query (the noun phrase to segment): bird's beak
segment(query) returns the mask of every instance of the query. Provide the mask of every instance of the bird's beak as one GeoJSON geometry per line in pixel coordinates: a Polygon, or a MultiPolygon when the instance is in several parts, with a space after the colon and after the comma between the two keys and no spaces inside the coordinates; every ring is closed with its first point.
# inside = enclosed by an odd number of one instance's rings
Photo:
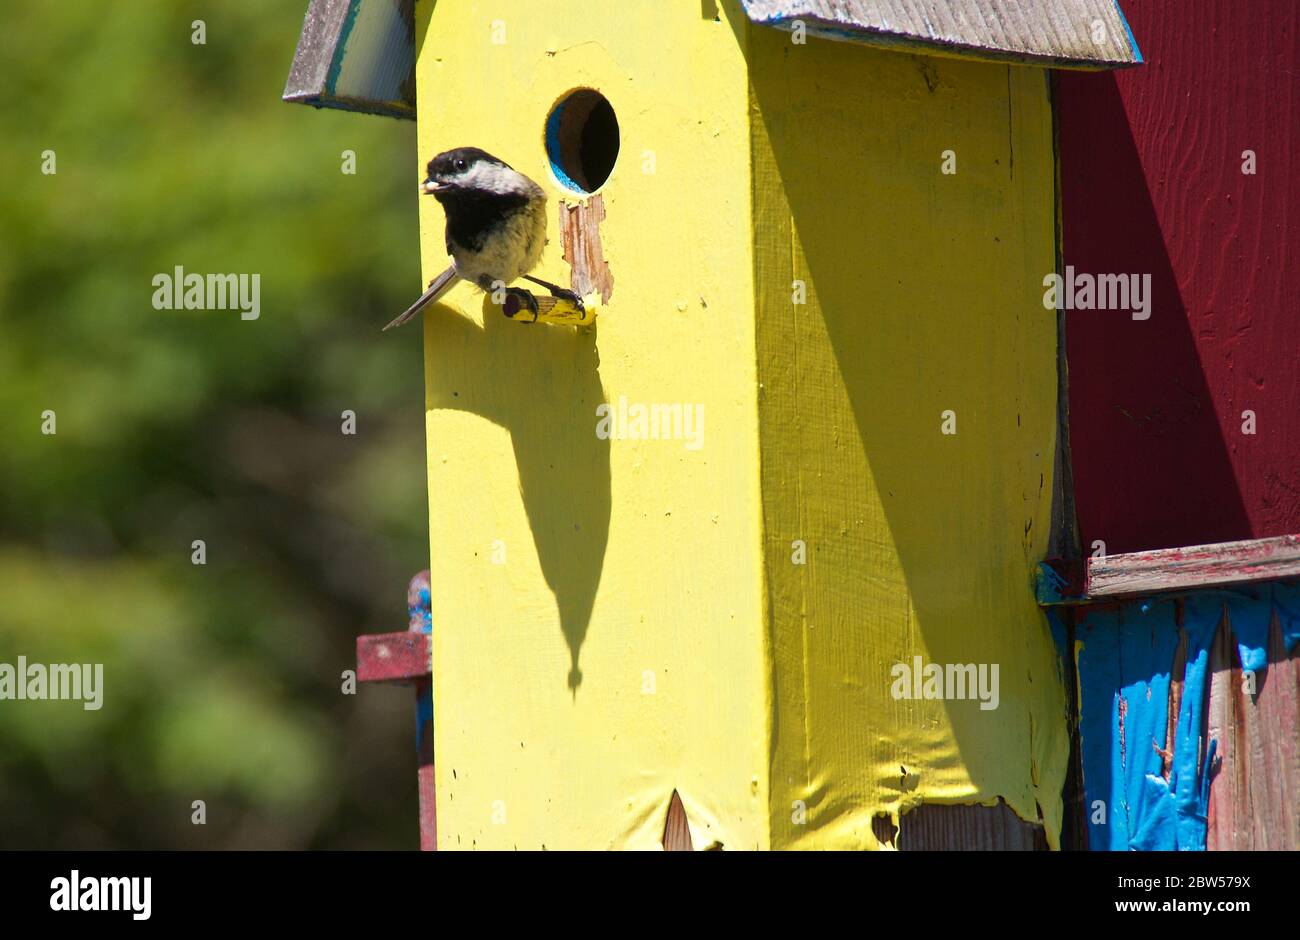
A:
{"type": "Polygon", "coordinates": [[[444,187],[436,181],[430,178],[424,181],[420,188],[421,193],[426,194],[434,194],[442,190],[444,187]]]}

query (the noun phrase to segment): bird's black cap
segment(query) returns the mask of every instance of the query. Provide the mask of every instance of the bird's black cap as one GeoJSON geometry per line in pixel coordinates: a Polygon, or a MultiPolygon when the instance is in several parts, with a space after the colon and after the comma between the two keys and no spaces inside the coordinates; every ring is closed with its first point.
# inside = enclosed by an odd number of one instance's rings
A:
{"type": "Polygon", "coordinates": [[[437,155],[430,160],[427,167],[427,176],[431,178],[448,177],[458,174],[478,162],[485,162],[508,168],[508,164],[483,150],[473,147],[463,147],[446,151],[437,155]]]}

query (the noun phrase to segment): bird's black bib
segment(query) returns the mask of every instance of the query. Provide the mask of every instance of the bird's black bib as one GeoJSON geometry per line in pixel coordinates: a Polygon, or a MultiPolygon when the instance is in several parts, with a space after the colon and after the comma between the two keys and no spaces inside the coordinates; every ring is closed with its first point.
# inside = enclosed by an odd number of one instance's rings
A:
{"type": "Polygon", "coordinates": [[[481,251],[490,235],[504,225],[512,215],[527,204],[528,200],[524,195],[488,194],[462,191],[435,196],[445,208],[447,221],[446,232],[448,254],[454,253],[453,245],[476,252],[481,251]]]}

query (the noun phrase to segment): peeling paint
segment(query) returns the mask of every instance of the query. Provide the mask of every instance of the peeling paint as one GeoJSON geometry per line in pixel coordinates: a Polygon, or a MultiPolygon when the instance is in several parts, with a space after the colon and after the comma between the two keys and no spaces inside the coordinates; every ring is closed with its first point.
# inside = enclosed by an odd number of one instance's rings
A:
{"type": "Polygon", "coordinates": [[[1211,653],[1211,685],[1207,722],[1208,734],[1219,741],[1219,766],[1212,781],[1208,819],[1207,850],[1300,850],[1300,690],[1300,648],[1285,649],[1281,628],[1282,614],[1275,608],[1268,644],[1268,664],[1257,676],[1242,672],[1234,636],[1226,627],[1218,632],[1211,653]]]}
{"type": "Polygon", "coordinates": [[[571,288],[582,297],[597,291],[603,303],[608,303],[612,294],[614,281],[609,265],[604,256],[599,227],[606,217],[603,197],[597,193],[586,203],[570,204],[562,201],[560,209],[560,226],[564,260],[572,267],[571,288]]]}
{"type": "Polygon", "coordinates": [[[1297,639],[1295,612],[1296,584],[1266,584],[1247,590],[1209,590],[1175,598],[1141,599],[1078,609],[1078,669],[1080,693],[1080,736],[1091,847],[1118,850],[1203,850],[1206,846],[1210,792],[1220,741],[1206,731],[1211,650],[1219,627],[1231,630],[1246,670],[1267,666],[1269,629],[1274,617],[1287,622],[1285,648],[1292,649],[1297,639]]]}

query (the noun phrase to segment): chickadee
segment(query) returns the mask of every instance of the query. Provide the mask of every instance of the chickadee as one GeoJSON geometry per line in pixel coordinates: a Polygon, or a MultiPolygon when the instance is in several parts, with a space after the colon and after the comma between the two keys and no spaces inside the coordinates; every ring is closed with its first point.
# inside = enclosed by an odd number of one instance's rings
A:
{"type": "MultiPolygon", "coordinates": [[[[444,208],[446,219],[446,247],[453,264],[429,283],[428,289],[406,310],[383,329],[387,330],[409,321],[462,279],[490,292],[495,283],[508,284],[522,276],[582,308],[582,303],[575,293],[528,275],[540,259],[546,243],[546,195],[539,185],[497,158],[477,148],[467,147],[447,151],[434,157],[427,166],[427,177],[420,188],[420,193],[433,195],[444,208]]],[[[506,291],[516,297],[521,306],[537,314],[537,299],[527,290],[506,287],[506,291]]]]}

